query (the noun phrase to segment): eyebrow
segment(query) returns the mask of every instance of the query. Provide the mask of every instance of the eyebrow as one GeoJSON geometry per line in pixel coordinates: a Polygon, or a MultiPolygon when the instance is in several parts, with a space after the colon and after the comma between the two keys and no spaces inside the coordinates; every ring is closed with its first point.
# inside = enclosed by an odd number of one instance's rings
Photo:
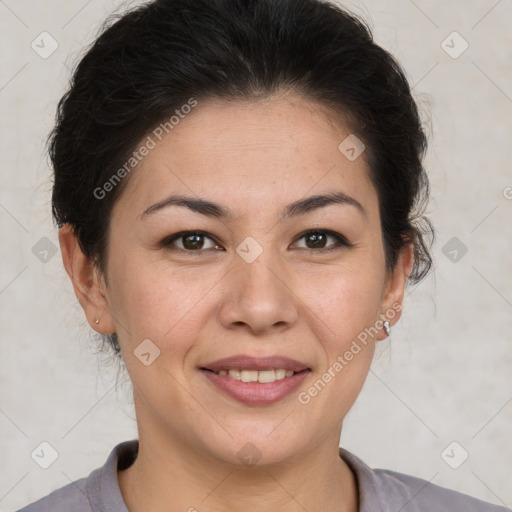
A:
{"type": "MultiPolygon", "coordinates": [[[[138,217],[142,218],[168,207],[175,206],[185,207],[195,212],[209,217],[227,220],[234,220],[235,216],[229,208],[205,199],[192,197],[181,195],[171,195],[165,199],[149,207],[138,217]]],[[[280,220],[298,216],[330,205],[337,204],[353,206],[367,219],[367,214],[361,203],[352,197],[342,192],[331,192],[333,193],[312,196],[296,201],[286,206],[281,213],[280,220]]]]}

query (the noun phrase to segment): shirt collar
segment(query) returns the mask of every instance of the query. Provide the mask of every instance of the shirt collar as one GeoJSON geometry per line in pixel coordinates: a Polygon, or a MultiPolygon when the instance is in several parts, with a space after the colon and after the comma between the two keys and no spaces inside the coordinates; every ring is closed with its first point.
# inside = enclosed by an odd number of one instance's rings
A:
{"type": "MultiPolygon", "coordinates": [[[[117,477],[117,470],[127,468],[133,463],[137,456],[139,443],[137,439],[132,439],[121,443],[114,447],[103,467],[97,469],[89,476],[87,490],[92,502],[93,512],[129,512],[123,499],[117,477]]],[[[353,454],[340,446],[339,451],[340,456],[347,464],[353,472],[356,478],[358,488],[359,512],[373,512],[377,511],[386,512],[390,510],[388,504],[381,500],[382,492],[382,482],[377,476],[374,470],[353,454]]]]}

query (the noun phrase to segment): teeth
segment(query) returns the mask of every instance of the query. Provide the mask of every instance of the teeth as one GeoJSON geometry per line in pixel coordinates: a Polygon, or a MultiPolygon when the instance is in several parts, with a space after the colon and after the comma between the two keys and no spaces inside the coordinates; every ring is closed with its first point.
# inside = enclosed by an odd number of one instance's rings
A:
{"type": "Polygon", "coordinates": [[[258,371],[244,370],[240,371],[241,379],[244,382],[257,382],[258,380],[258,371]]]}
{"type": "Polygon", "coordinates": [[[290,377],[296,373],[290,370],[281,369],[263,370],[259,371],[251,370],[234,370],[219,370],[216,374],[224,376],[228,376],[236,380],[240,380],[247,383],[252,382],[267,383],[271,383],[277,380],[281,380],[286,377],[290,377]]]}
{"type": "Polygon", "coordinates": [[[241,376],[239,371],[237,370],[229,370],[229,372],[228,373],[230,377],[236,380],[241,380],[241,376]]]}
{"type": "Polygon", "coordinates": [[[274,371],[275,373],[275,379],[278,380],[282,380],[286,375],[286,371],[283,369],[279,369],[274,371]]]}
{"type": "Polygon", "coordinates": [[[270,383],[275,381],[275,371],[273,370],[267,370],[265,371],[259,371],[258,374],[258,382],[263,383],[270,383]]]}

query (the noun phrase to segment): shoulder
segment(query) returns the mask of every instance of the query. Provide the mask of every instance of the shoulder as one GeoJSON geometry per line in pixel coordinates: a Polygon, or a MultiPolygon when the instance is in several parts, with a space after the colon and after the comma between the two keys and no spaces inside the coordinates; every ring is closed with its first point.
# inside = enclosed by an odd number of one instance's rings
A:
{"type": "Polygon", "coordinates": [[[394,471],[383,469],[373,469],[351,453],[340,447],[340,454],[354,472],[358,480],[360,504],[360,512],[379,510],[383,512],[395,512],[399,510],[403,512],[511,512],[506,507],[490,504],[460,492],[436,485],[426,480],[394,471]]]}
{"type": "Polygon", "coordinates": [[[75,512],[92,512],[89,500],[87,497],[86,490],[88,478],[82,478],[54,491],[48,495],[38,500],[19,510],[18,512],[61,512],[72,510],[75,512]]]}
{"type": "Polygon", "coordinates": [[[438,507],[436,510],[462,511],[467,512],[509,512],[509,509],[503,506],[494,505],[475,498],[463,493],[440,486],[423,479],[389,470],[375,469],[376,478],[380,481],[383,488],[392,489],[397,493],[406,496],[412,505],[414,501],[414,506],[405,507],[403,512],[410,511],[432,511],[434,503],[438,507]]]}
{"type": "Polygon", "coordinates": [[[128,512],[119,487],[117,477],[117,470],[130,465],[137,458],[138,448],[138,440],[123,441],[113,448],[104,465],[92,471],[89,476],[72,482],[29,505],[16,512],[107,512],[128,512]]]}

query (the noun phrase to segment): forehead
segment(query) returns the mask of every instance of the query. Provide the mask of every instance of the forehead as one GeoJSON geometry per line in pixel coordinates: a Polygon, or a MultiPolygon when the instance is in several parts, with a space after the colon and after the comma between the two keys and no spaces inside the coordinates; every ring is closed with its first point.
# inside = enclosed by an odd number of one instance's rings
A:
{"type": "Polygon", "coordinates": [[[199,100],[190,113],[182,116],[160,140],[153,131],[149,135],[155,145],[140,162],[131,176],[121,199],[140,210],[161,199],[166,194],[176,192],[210,198],[228,204],[232,210],[237,211],[237,205],[242,209],[253,202],[270,207],[277,202],[331,190],[340,190],[352,196],[358,196],[360,202],[370,202],[376,198],[369,176],[364,151],[359,158],[351,161],[341,152],[339,146],[352,133],[341,115],[336,117],[324,107],[296,95],[282,95],[264,100],[251,101],[199,100]]]}

